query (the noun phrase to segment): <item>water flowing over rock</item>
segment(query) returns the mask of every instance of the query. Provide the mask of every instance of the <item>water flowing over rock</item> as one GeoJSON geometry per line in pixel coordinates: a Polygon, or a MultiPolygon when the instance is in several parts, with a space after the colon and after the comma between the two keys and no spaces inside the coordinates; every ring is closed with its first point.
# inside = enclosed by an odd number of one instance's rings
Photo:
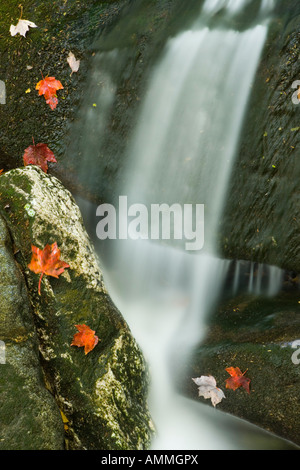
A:
{"type": "MultiPolygon", "coordinates": [[[[156,417],[162,431],[154,445],[199,448],[245,446],[242,432],[230,432],[232,413],[298,443],[299,425],[291,416],[298,407],[299,368],[291,360],[293,342],[299,331],[296,290],[290,310],[283,299],[278,312],[275,298],[272,309],[262,314],[261,310],[281,288],[286,270],[300,272],[298,179],[299,103],[293,99],[299,79],[299,0],[157,0],[97,0],[26,1],[26,15],[38,25],[25,39],[9,36],[9,21],[20,13],[10,1],[0,5],[0,79],[5,80],[6,104],[0,107],[0,169],[9,170],[21,166],[24,149],[33,141],[47,142],[58,160],[48,171],[55,176],[81,201],[90,237],[95,236],[96,204],[116,201],[120,194],[130,193],[136,203],[142,194],[150,202],[205,202],[205,239],[214,256],[190,256],[167,243],[135,243],[123,252],[97,239],[97,248],[111,280],[108,296],[97,260],[73,199],[58,180],[33,167],[11,171],[0,176],[0,247],[3,296],[1,313],[0,340],[5,342],[6,364],[0,363],[1,378],[0,433],[0,448],[140,449],[148,446],[153,428],[146,402],[148,374],[136,337],[153,363],[152,385],[157,398],[156,417]],[[237,355],[257,366],[253,394],[225,400],[217,407],[226,411],[219,422],[215,410],[176,393],[173,376],[183,366],[193,345],[196,349],[190,376],[206,373],[218,363],[218,371],[237,355]],[[41,297],[37,293],[38,276],[27,269],[31,256],[31,244],[42,247],[57,240],[63,259],[71,265],[58,279],[43,276],[41,297]],[[64,86],[58,108],[53,112],[33,90],[42,73],[60,78],[64,86]],[[70,346],[77,323],[89,323],[101,340],[87,357],[81,349],[70,346]],[[230,299],[218,317],[218,300],[229,269],[234,282],[230,285],[230,299]],[[71,50],[81,61],[79,72],[71,74],[66,59],[71,50]],[[207,330],[204,320],[216,309],[217,313],[207,330]],[[249,300],[248,295],[267,295],[264,301],[249,300]],[[115,277],[122,288],[112,291],[115,277]],[[113,292],[119,311],[111,300],[113,292]]],[[[290,283],[297,286],[299,278],[291,271],[290,283]]],[[[247,445],[256,446],[255,438],[247,445]]]]}
{"type": "MultiPolygon", "coordinates": [[[[147,373],[143,357],[125,321],[112,302],[106,290],[98,262],[82,222],[81,215],[71,195],[57,179],[46,174],[36,167],[29,166],[24,169],[11,170],[3,175],[0,182],[1,211],[13,239],[15,257],[23,272],[25,279],[19,273],[12,285],[22,289],[15,304],[22,304],[21,293],[27,302],[23,306],[26,323],[22,324],[21,312],[13,308],[14,296],[7,301],[15,316],[14,324],[11,317],[4,323],[7,337],[18,346],[18,338],[29,337],[28,342],[35,340],[36,375],[42,367],[46,385],[56,402],[66,421],[66,446],[70,449],[141,449],[147,446],[153,429],[146,402],[147,386],[147,373]],[[39,276],[30,271],[27,266],[31,258],[31,244],[41,248],[56,241],[61,251],[61,258],[71,266],[57,279],[43,276],[41,294],[38,295],[37,285],[39,276]],[[74,325],[83,323],[95,330],[100,340],[95,349],[85,356],[82,348],[70,347],[73,336],[77,331],[74,325]],[[25,287],[27,283],[30,305],[25,287]],[[39,364],[37,347],[40,354],[39,364]]],[[[39,384],[46,399],[42,409],[37,408],[35,413],[42,413],[47,404],[53,407],[53,400],[49,392],[39,384]]],[[[10,388],[9,382],[5,381],[2,392],[3,401],[10,388]]],[[[27,359],[24,350],[24,375],[31,373],[26,364],[27,359]]],[[[12,368],[9,353],[6,365],[0,367],[12,368]]],[[[29,396],[34,393],[28,382],[27,389],[29,396]]],[[[13,269],[10,276],[17,270],[11,258],[13,269]]],[[[43,448],[43,443],[36,442],[37,448],[43,448]]],[[[18,395],[19,389],[15,388],[13,393],[18,395]]],[[[49,442],[45,446],[58,446],[49,442]]],[[[13,365],[17,362],[13,355],[13,365]]]]}

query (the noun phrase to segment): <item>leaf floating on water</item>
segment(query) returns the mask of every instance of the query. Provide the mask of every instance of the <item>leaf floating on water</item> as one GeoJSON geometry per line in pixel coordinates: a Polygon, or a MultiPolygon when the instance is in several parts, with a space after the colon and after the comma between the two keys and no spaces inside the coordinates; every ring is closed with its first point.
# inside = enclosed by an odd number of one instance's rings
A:
{"type": "Polygon", "coordinates": [[[206,400],[210,398],[213,406],[215,407],[217,404],[221,402],[223,398],[226,398],[222,390],[216,386],[216,381],[214,377],[209,375],[210,376],[203,376],[195,378],[191,378],[198,387],[198,392],[199,396],[203,396],[206,400]]]}

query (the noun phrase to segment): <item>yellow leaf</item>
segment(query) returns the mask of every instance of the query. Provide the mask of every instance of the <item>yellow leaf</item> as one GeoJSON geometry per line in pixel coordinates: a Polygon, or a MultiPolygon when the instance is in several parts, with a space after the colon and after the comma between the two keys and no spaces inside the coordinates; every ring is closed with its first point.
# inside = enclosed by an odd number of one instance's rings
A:
{"type": "Polygon", "coordinates": [[[60,411],[63,423],[65,424],[69,422],[69,421],[61,409],[60,411]]]}

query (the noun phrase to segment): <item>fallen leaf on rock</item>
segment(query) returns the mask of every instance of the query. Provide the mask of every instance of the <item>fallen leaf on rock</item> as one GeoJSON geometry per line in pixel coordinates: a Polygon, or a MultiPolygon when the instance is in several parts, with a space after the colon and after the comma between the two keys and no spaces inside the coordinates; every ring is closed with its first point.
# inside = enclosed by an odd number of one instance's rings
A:
{"type": "Polygon", "coordinates": [[[30,264],[28,264],[28,268],[32,271],[37,274],[41,274],[39,279],[38,290],[40,296],[41,281],[44,274],[57,278],[63,273],[65,269],[71,267],[65,262],[60,259],[60,251],[56,242],[50,245],[48,244],[43,248],[45,249],[40,249],[32,244],[32,258],[30,264]]]}
{"type": "Polygon", "coordinates": [[[46,77],[38,82],[35,89],[39,90],[39,95],[44,95],[45,99],[48,99],[56,95],[56,91],[60,89],[63,89],[61,82],[53,77],[46,77]]]}
{"type": "Polygon", "coordinates": [[[47,174],[48,167],[47,162],[57,162],[53,153],[46,144],[42,143],[38,143],[37,145],[33,144],[26,148],[24,152],[23,159],[25,167],[30,164],[36,165],[40,167],[47,174]]]}
{"type": "Polygon", "coordinates": [[[29,31],[29,27],[36,28],[37,26],[36,24],[30,21],[22,19],[19,19],[19,20],[16,26],[12,25],[10,27],[10,32],[11,36],[14,36],[19,33],[21,35],[24,37],[25,37],[27,32],[29,31]]]}
{"type": "Polygon", "coordinates": [[[216,386],[216,381],[214,377],[209,375],[210,376],[203,376],[195,378],[191,378],[198,387],[198,392],[199,396],[203,396],[206,400],[210,398],[212,403],[214,407],[219,403],[220,403],[225,396],[222,390],[216,386]]]}
{"type": "Polygon", "coordinates": [[[58,100],[56,96],[53,96],[46,100],[46,103],[49,104],[49,105],[52,110],[55,109],[58,103],[58,100]]]}
{"type": "Polygon", "coordinates": [[[36,85],[36,90],[40,91],[39,92],[39,95],[44,95],[47,105],[48,103],[52,110],[53,109],[57,106],[58,100],[56,94],[57,90],[63,89],[64,88],[60,81],[56,79],[54,78],[56,77],[46,77],[39,81],[36,85]]]}
{"type": "Polygon", "coordinates": [[[91,328],[84,324],[78,324],[80,325],[75,325],[78,331],[73,337],[73,342],[72,340],[71,346],[72,346],[84,347],[85,354],[88,354],[97,344],[99,340],[99,339],[95,334],[95,330],[94,332],[91,328]]]}
{"type": "Polygon", "coordinates": [[[76,60],[75,55],[71,52],[70,52],[68,57],[67,58],[67,62],[68,62],[70,67],[72,71],[71,74],[74,72],[77,72],[79,69],[80,64],[80,60],[76,60]]]}
{"type": "Polygon", "coordinates": [[[243,376],[248,371],[246,370],[243,374],[241,371],[238,367],[229,367],[225,369],[231,376],[230,378],[226,379],[226,388],[228,388],[234,390],[242,386],[249,394],[250,392],[249,386],[250,382],[250,379],[243,376]]]}

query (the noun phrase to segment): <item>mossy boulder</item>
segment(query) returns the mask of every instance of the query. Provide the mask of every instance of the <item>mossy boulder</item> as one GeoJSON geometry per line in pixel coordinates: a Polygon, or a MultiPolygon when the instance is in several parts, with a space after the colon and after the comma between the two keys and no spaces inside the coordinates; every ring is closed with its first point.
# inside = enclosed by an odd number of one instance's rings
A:
{"type": "Polygon", "coordinates": [[[0,216],[0,268],[1,272],[0,281],[1,294],[0,303],[0,339],[2,343],[0,367],[0,450],[60,450],[64,448],[64,433],[63,424],[59,410],[54,398],[46,388],[43,379],[43,371],[39,359],[39,343],[25,280],[13,254],[13,244],[3,219],[0,216]]]}
{"type": "Polygon", "coordinates": [[[223,390],[226,397],[216,406],[219,410],[229,413],[252,423],[269,432],[300,446],[300,426],[299,419],[300,409],[299,398],[300,376],[300,366],[297,360],[297,350],[295,341],[300,339],[299,299],[298,290],[290,292],[283,292],[275,298],[240,296],[222,303],[208,322],[206,337],[193,354],[190,365],[187,369],[185,385],[189,384],[184,392],[195,399],[212,406],[210,401],[198,397],[198,390],[190,378],[202,375],[211,375],[216,378],[217,386],[223,390]],[[250,394],[242,387],[234,391],[226,388],[226,379],[231,376],[224,370],[228,367],[238,367],[250,380],[250,394]]]}
{"type": "Polygon", "coordinates": [[[148,374],[143,356],[131,333],[127,324],[107,293],[97,258],[83,224],[80,212],[72,196],[56,178],[48,175],[35,166],[29,166],[25,168],[11,170],[0,177],[0,210],[10,231],[15,248],[15,256],[25,276],[39,344],[40,357],[46,383],[65,419],[66,445],[68,449],[143,449],[149,445],[153,428],[147,405],[148,374]],[[31,244],[41,248],[56,241],[61,251],[61,258],[71,266],[57,279],[43,276],[40,296],[38,293],[38,275],[30,271],[27,266],[31,259],[31,244]],[[77,324],[85,324],[95,331],[100,340],[97,346],[85,356],[83,349],[71,345],[77,324]]]}

